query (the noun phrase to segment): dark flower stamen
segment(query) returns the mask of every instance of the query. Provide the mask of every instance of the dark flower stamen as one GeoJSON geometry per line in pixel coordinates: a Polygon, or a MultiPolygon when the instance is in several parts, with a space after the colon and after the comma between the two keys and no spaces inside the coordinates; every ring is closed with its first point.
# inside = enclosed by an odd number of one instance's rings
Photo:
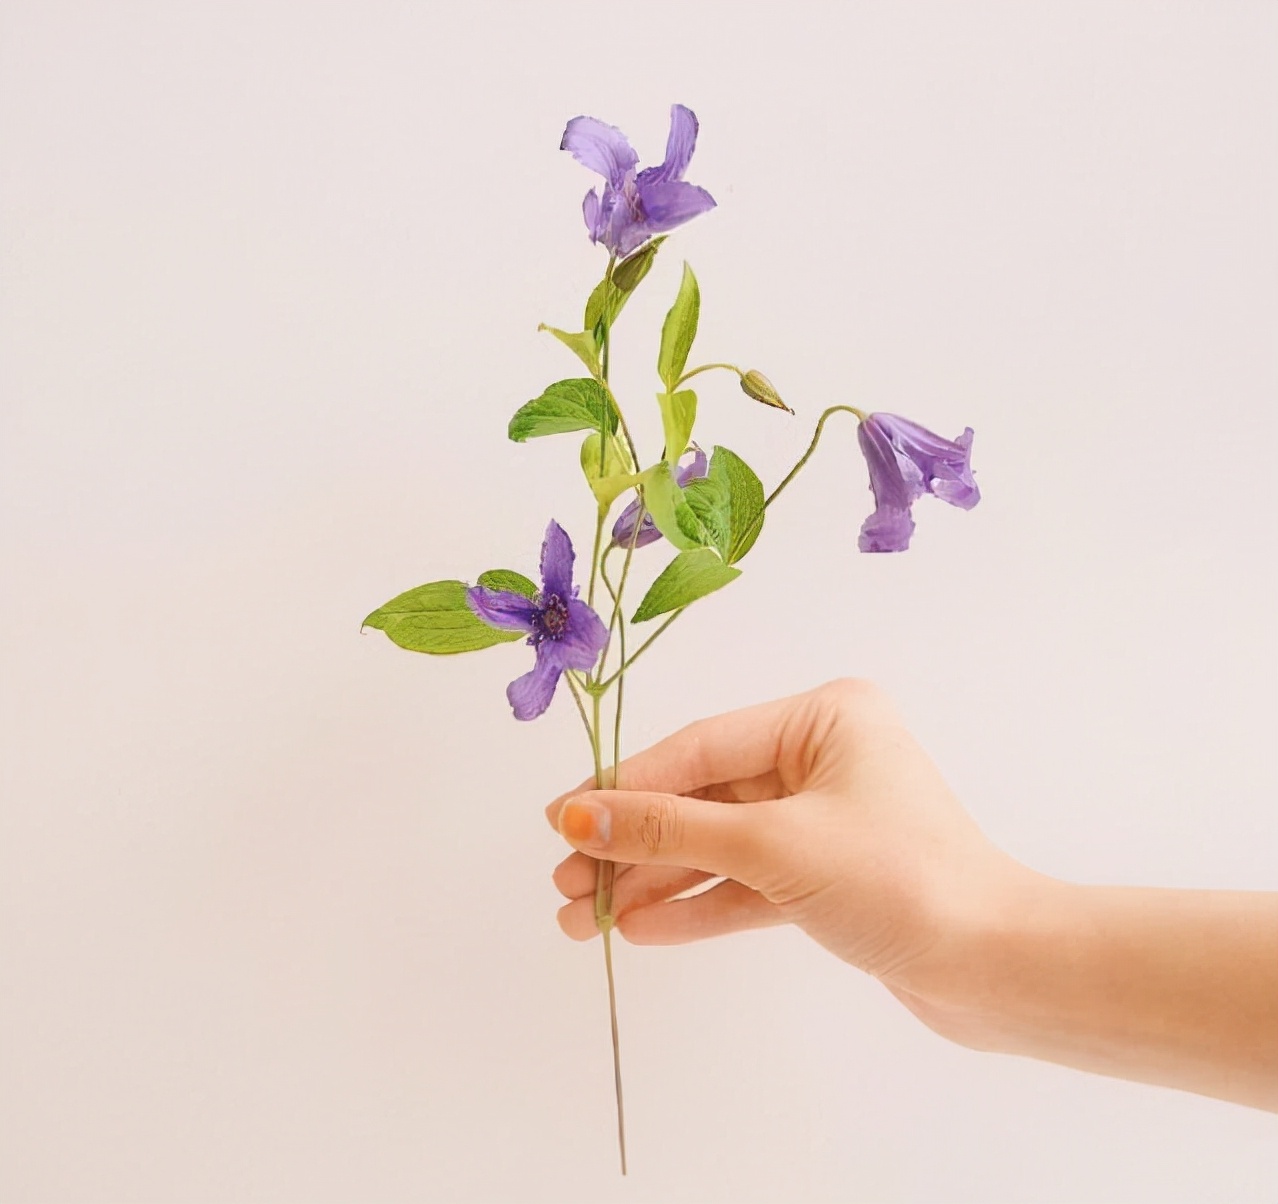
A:
{"type": "Polygon", "coordinates": [[[557,595],[553,595],[541,602],[539,620],[541,629],[532,639],[537,643],[546,638],[558,640],[568,627],[569,617],[567,603],[557,595]]]}

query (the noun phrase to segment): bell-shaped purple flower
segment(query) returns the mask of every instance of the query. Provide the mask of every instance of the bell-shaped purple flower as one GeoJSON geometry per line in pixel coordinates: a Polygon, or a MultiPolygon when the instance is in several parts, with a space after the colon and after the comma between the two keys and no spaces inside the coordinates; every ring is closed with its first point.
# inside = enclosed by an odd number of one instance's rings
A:
{"type": "Polygon", "coordinates": [[[588,191],[583,203],[583,215],[592,240],[619,257],[625,257],[652,236],[672,230],[717,204],[707,191],[683,180],[698,134],[698,122],[691,109],[674,104],[664,162],[636,173],[638,157],[623,132],[592,117],[580,116],[568,122],[561,144],[576,160],[605,178],[601,191],[588,191]]]}
{"type": "MultiPolygon", "coordinates": [[[[636,524],[642,504],[637,500],[628,505],[618,517],[612,530],[612,545],[623,548],[638,548],[654,542],[662,537],[650,512],[645,509],[636,535],[636,524]]],[[[708,460],[703,450],[694,446],[691,460],[675,472],[676,481],[680,488],[686,487],[693,480],[705,477],[708,472],[708,460]]]]}
{"type": "Polygon", "coordinates": [[[980,499],[980,492],[971,472],[970,457],[973,432],[969,427],[952,442],[907,419],[885,413],[868,414],[858,428],[858,438],[867,462],[876,508],[861,527],[858,545],[862,552],[894,552],[907,550],[915,525],[911,515],[912,503],[928,493],[962,509],[972,509],[980,499]]]}
{"type": "Polygon", "coordinates": [[[529,634],[528,644],[537,649],[534,669],[509,684],[506,695],[518,720],[530,720],[542,714],[552,701],[560,677],[566,669],[591,670],[608,640],[606,625],[588,604],[578,599],[573,580],[574,551],[568,534],[553,520],[549,523],[541,551],[542,590],[534,599],[515,592],[476,586],[467,591],[468,605],[480,619],[498,629],[524,631],[529,634]]]}

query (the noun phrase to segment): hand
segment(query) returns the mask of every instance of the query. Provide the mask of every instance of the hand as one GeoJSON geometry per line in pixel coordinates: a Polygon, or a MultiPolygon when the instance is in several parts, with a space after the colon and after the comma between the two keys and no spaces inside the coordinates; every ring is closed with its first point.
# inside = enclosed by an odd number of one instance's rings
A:
{"type": "Polygon", "coordinates": [[[624,789],[594,792],[588,784],[553,802],[546,811],[551,822],[577,850],[555,869],[555,884],[570,901],[558,914],[566,934],[582,941],[594,935],[595,856],[618,862],[613,904],[619,931],[633,943],[669,945],[766,925],[794,923],[840,958],[880,978],[934,1028],[942,1018],[932,1010],[943,1003],[963,966],[966,943],[1002,905],[1003,892],[1028,873],[984,838],[882,693],[867,683],[840,680],[804,694],[695,723],[623,763],[617,778],[624,789]],[[716,876],[725,880],[690,898],[674,898],[716,876]]]}
{"type": "Polygon", "coordinates": [[[1040,1058],[1099,1073],[1175,1087],[1278,1111],[1278,893],[1079,886],[1053,880],[1021,866],[984,839],[879,691],[864,683],[836,682],[806,694],[696,723],[621,765],[621,790],[591,791],[588,785],[549,805],[549,820],[578,849],[555,870],[556,885],[571,900],[559,913],[566,933],[582,940],[594,933],[595,855],[619,862],[613,899],[620,932],[636,943],[677,943],[764,925],[794,923],[838,956],[876,976],[930,1028],[965,1045],[1040,1058]],[[692,898],[675,897],[713,877],[725,880],[692,898]]]}

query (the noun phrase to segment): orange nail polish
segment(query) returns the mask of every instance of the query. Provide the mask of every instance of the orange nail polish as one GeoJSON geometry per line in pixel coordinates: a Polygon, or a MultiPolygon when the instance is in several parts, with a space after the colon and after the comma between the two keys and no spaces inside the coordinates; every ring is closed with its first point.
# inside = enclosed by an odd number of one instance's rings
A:
{"type": "Polygon", "coordinates": [[[573,799],[564,805],[559,818],[559,832],[573,843],[600,846],[606,842],[610,828],[610,815],[606,809],[594,803],[573,799]]]}

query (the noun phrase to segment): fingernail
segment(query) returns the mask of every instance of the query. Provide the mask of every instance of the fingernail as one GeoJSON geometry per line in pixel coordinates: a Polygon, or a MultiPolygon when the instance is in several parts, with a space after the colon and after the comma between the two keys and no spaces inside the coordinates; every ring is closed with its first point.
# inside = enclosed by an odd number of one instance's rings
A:
{"type": "Polygon", "coordinates": [[[571,799],[562,808],[559,818],[559,830],[571,843],[598,848],[603,847],[609,839],[611,827],[611,817],[608,809],[597,803],[580,799],[571,799]]]}

